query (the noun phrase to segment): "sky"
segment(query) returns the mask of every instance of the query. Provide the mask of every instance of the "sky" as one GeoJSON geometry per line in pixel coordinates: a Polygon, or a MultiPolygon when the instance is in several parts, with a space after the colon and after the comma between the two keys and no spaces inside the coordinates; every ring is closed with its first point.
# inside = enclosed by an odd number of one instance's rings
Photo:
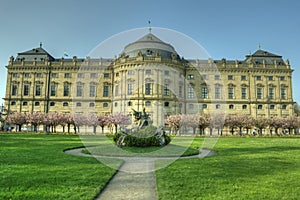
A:
{"type": "Polygon", "coordinates": [[[294,0],[253,0],[249,1],[243,0],[164,0],[157,1],[153,0],[55,0],[48,1],[44,0],[28,0],[24,1],[14,0],[0,0],[0,103],[2,105],[5,94],[6,76],[7,72],[5,67],[8,63],[10,55],[16,57],[17,53],[26,51],[39,46],[42,41],[44,49],[56,58],[61,58],[66,51],[70,57],[75,56],[84,58],[100,43],[119,33],[134,29],[148,27],[148,21],[151,20],[151,26],[169,29],[185,34],[201,45],[213,59],[244,60],[245,56],[258,50],[260,43],[261,49],[283,56],[284,60],[289,59],[291,66],[294,70],[293,75],[293,93],[294,101],[300,103],[300,94],[299,90],[300,82],[300,1],[294,0]]]}

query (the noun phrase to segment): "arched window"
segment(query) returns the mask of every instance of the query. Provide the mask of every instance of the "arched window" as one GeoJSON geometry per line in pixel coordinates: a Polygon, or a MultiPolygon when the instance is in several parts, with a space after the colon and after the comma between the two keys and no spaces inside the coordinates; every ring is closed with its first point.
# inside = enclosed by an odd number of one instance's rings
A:
{"type": "Polygon", "coordinates": [[[68,106],[68,102],[63,102],[63,106],[65,107],[68,106]]]}
{"type": "Polygon", "coordinates": [[[242,105],[242,109],[247,109],[247,105],[242,105]]]}
{"type": "Polygon", "coordinates": [[[147,106],[151,106],[151,102],[150,101],[146,101],[145,104],[147,106]]]}
{"type": "Polygon", "coordinates": [[[55,106],[55,102],[50,102],[50,106],[55,106]]]}
{"type": "Polygon", "coordinates": [[[230,104],[229,107],[229,109],[234,109],[234,105],[232,104],[230,104]]]}
{"type": "Polygon", "coordinates": [[[104,104],[103,102],[103,107],[108,107],[108,103],[106,101],[104,104]]]}

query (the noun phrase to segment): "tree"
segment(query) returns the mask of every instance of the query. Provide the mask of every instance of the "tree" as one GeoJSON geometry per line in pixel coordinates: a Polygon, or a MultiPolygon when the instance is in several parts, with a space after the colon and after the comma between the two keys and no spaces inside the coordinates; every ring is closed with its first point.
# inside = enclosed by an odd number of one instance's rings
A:
{"type": "Polygon", "coordinates": [[[76,113],[73,115],[74,123],[74,130],[76,134],[76,128],[78,133],[80,132],[80,126],[86,125],[88,124],[87,122],[87,118],[84,114],[80,113],[76,113]]]}
{"type": "Polygon", "coordinates": [[[268,123],[268,119],[264,118],[257,118],[254,120],[254,124],[256,128],[257,126],[259,135],[263,135],[262,134],[263,129],[267,127],[269,125],[268,123]]]}
{"type": "MultiPolygon", "coordinates": [[[[213,128],[217,129],[218,133],[218,135],[222,135],[223,130],[222,132],[225,122],[225,115],[223,114],[215,114],[217,115],[213,115],[210,119],[210,127],[213,128]]],[[[211,133],[210,133],[211,135],[213,134],[211,133]]]]}
{"type": "Polygon", "coordinates": [[[43,124],[45,116],[45,114],[40,112],[34,112],[26,114],[26,119],[27,123],[30,123],[33,127],[34,125],[34,132],[37,132],[37,127],[42,124],[43,124]]]}
{"type": "Polygon", "coordinates": [[[55,112],[50,112],[52,113],[47,113],[44,118],[44,123],[46,126],[46,131],[49,132],[50,132],[50,127],[51,129],[52,134],[54,131],[56,134],[56,127],[59,125],[60,121],[60,114],[59,114],[55,112]]]}
{"type": "Polygon", "coordinates": [[[234,134],[234,129],[238,127],[237,120],[237,116],[235,115],[227,115],[225,119],[225,125],[229,128],[232,135],[234,134]]]}
{"type": "Polygon", "coordinates": [[[203,135],[206,128],[209,127],[211,119],[210,115],[208,114],[204,114],[199,116],[199,121],[198,126],[200,133],[200,135],[203,135]]]}
{"type": "Polygon", "coordinates": [[[247,135],[248,133],[248,129],[252,127],[253,123],[253,119],[250,115],[246,115],[242,114],[244,115],[236,115],[235,119],[236,121],[235,123],[236,125],[239,129],[239,134],[242,135],[242,129],[247,127],[247,135]]]}
{"type": "MultiPolygon", "coordinates": [[[[64,120],[66,120],[67,127],[68,131],[66,132],[70,133],[70,126],[73,125],[75,127],[75,124],[73,115],[69,113],[65,113],[67,114],[64,114],[64,120]]],[[[75,129],[74,127],[75,133],[76,135],[76,127],[75,129]]]]}
{"type": "Polygon", "coordinates": [[[181,125],[181,121],[182,119],[181,115],[171,115],[169,116],[165,119],[165,123],[171,128],[171,133],[176,134],[177,134],[179,130],[181,125]]]}
{"type": "Polygon", "coordinates": [[[93,133],[96,134],[96,128],[98,125],[99,124],[98,117],[95,113],[91,113],[86,117],[86,121],[88,126],[92,126],[93,128],[93,133]]]}
{"type": "Polygon", "coordinates": [[[98,115],[98,123],[102,130],[102,134],[104,134],[104,128],[107,124],[108,126],[108,116],[104,115],[98,115]]]}
{"type": "Polygon", "coordinates": [[[272,130],[274,127],[275,131],[275,134],[278,135],[279,135],[278,130],[279,128],[283,127],[284,123],[284,122],[283,118],[276,117],[272,117],[274,118],[269,119],[269,124],[268,122],[270,129],[270,133],[272,136],[272,130]]]}
{"type": "Polygon", "coordinates": [[[287,128],[288,129],[288,133],[291,134],[293,129],[294,131],[298,126],[298,117],[294,116],[286,118],[283,119],[284,123],[283,124],[283,128],[287,128]]]}
{"type": "Polygon", "coordinates": [[[115,133],[117,133],[118,129],[118,126],[128,125],[131,124],[131,121],[129,116],[127,115],[121,114],[123,113],[117,112],[119,113],[110,114],[108,118],[108,123],[112,128],[114,125],[115,129],[115,133]]]}
{"type": "Polygon", "coordinates": [[[196,134],[196,130],[199,126],[200,116],[197,114],[188,114],[186,115],[182,115],[183,119],[182,120],[187,127],[191,127],[193,130],[193,134],[196,134]]]}
{"type": "Polygon", "coordinates": [[[22,131],[21,130],[22,125],[26,123],[26,115],[24,113],[20,113],[16,112],[11,114],[10,113],[7,117],[7,120],[9,124],[14,124],[18,126],[18,131],[22,131]]]}

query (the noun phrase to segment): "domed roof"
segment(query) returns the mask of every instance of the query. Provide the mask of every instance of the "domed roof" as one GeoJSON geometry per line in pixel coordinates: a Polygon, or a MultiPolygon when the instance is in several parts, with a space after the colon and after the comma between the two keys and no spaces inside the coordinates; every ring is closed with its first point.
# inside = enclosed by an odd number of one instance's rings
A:
{"type": "Polygon", "coordinates": [[[138,40],[125,46],[123,53],[128,57],[136,57],[140,51],[144,56],[153,56],[157,54],[158,54],[163,57],[169,57],[173,54],[177,55],[177,53],[174,48],[173,46],[164,42],[151,33],[148,33],[148,34],[144,36],[138,40]]]}

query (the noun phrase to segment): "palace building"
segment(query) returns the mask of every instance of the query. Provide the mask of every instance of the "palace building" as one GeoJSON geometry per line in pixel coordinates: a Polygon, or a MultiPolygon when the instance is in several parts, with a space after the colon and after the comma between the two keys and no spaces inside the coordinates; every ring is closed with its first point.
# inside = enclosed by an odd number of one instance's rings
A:
{"type": "Polygon", "coordinates": [[[106,114],[118,112],[132,114],[132,109],[139,111],[145,110],[149,113],[155,125],[162,125],[167,115],[185,113],[217,113],[224,110],[228,114],[247,114],[255,117],[285,117],[293,115],[292,76],[293,71],[288,60],[284,61],[282,57],[260,49],[254,53],[246,56],[244,60],[215,60],[211,59],[203,60],[195,59],[187,60],[178,55],[174,47],[164,42],[150,32],[138,40],[125,46],[119,57],[108,59],[87,57],[83,59],[75,56],[71,59],[61,58],[54,58],[41,46],[18,54],[16,58],[11,57],[7,66],[7,77],[5,101],[5,108],[10,112],[33,112],[88,113],[92,112],[106,114]]]}

